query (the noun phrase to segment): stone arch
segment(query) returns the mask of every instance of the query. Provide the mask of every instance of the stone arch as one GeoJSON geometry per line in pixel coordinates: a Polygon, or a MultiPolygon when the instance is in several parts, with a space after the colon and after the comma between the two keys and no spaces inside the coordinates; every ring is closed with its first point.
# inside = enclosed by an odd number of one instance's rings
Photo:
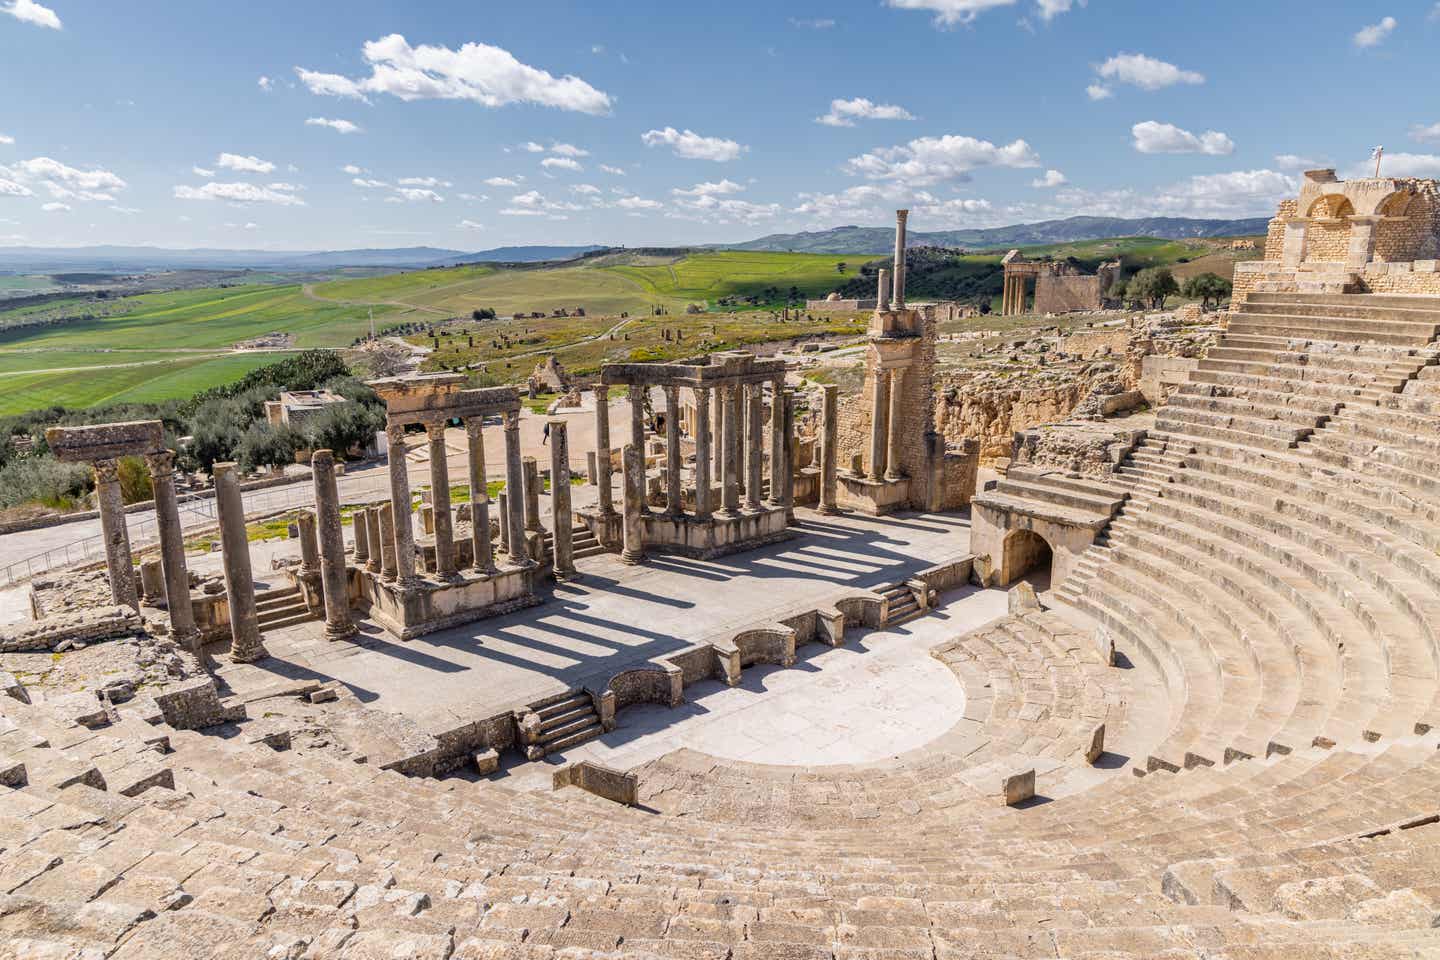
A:
{"type": "Polygon", "coordinates": [[[1351,230],[1350,217],[1355,214],[1355,208],[1349,199],[1339,194],[1326,194],[1316,199],[1307,212],[1307,217],[1311,219],[1306,238],[1305,260],[1313,262],[1342,263],[1348,261],[1351,230]]]}
{"type": "Polygon", "coordinates": [[[1002,550],[1000,581],[1002,585],[1007,585],[1034,573],[1050,574],[1053,568],[1054,549],[1047,539],[1033,530],[1023,528],[1010,531],[1005,537],[1002,550]]]}

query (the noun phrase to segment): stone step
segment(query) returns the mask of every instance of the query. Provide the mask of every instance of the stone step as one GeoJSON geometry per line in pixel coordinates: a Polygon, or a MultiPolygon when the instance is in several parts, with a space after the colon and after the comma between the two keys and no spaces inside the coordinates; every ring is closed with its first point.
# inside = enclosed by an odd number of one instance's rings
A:
{"type": "Polygon", "coordinates": [[[595,739],[604,733],[603,728],[598,721],[582,728],[566,737],[545,744],[547,753],[559,752],[595,739]]]}
{"type": "Polygon", "coordinates": [[[591,710],[583,713],[579,716],[543,730],[541,742],[548,750],[551,744],[566,740],[575,734],[592,726],[598,726],[598,716],[591,710]]]}
{"type": "Polygon", "coordinates": [[[1382,319],[1395,318],[1440,323],[1440,307],[1430,298],[1378,298],[1374,295],[1352,295],[1341,297],[1308,298],[1297,295],[1266,294],[1262,293],[1246,298],[1245,313],[1276,314],[1367,319],[1382,319]]]}
{"type": "Polygon", "coordinates": [[[1223,396],[1207,394],[1202,392],[1178,393],[1171,396],[1166,408],[1188,409],[1231,416],[1291,423],[1314,428],[1326,415],[1309,410],[1282,406],[1274,406],[1244,397],[1223,396]]]}
{"type": "Polygon", "coordinates": [[[596,717],[592,703],[588,701],[583,705],[564,712],[555,714],[542,719],[541,730],[547,734],[573,723],[578,720],[587,720],[596,717]]]}
{"type": "Polygon", "coordinates": [[[1270,362],[1241,361],[1209,358],[1200,361],[1196,369],[1201,371],[1236,374],[1246,374],[1304,384],[1316,383],[1355,387],[1386,392],[1398,392],[1397,387],[1409,378],[1400,374],[1371,374],[1316,365],[1270,362]]]}
{"type": "Polygon", "coordinates": [[[603,555],[609,552],[602,545],[595,543],[594,545],[581,548],[577,547],[574,552],[574,558],[578,560],[590,557],[603,555]]]}
{"type": "Polygon", "coordinates": [[[589,694],[582,692],[569,691],[532,704],[529,708],[543,720],[583,707],[593,707],[593,702],[589,694]]]}
{"type": "Polygon", "coordinates": [[[1254,388],[1275,392],[1285,392],[1349,402],[1360,400],[1375,402],[1394,394],[1394,390],[1377,388],[1365,383],[1338,383],[1312,379],[1301,379],[1263,370],[1257,373],[1240,370],[1207,369],[1202,365],[1189,373],[1190,382],[1212,384],[1244,389],[1254,388]]]}
{"type": "Polygon", "coordinates": [[[1155,422],[1156,429],[1187,436],[1227,441],[1245,446],[1279,450],[1291,449],[1312,431],[1267,421],[1207,414],[1167,406],[1160,411],[1155,422]]]}
{"type": "Polygon", "coordinates": [[[265,631],[281,629],[320,619],[306,608],[304,612],[271,620],[262,620],[259,624],[260,629],[265,631]]]}
{"type": "Polygon", "coordinates": [[[1252,315],[1241,313],[1233,315],[1228,329],[1239,337],[1248,335],[1291,338],[1342,343],[1371,343],[1397,346],[1422,347],[1434,339],[1440,327],[1429,323],[1410,323],[1394,321],[1346,320],[1329,320],[1299,316],[1275,315],[1252,315]]]}
{"type": "Polygon", "coordinates": [[[1115,495],[1119,492],[1108,488],[1103,496],[1084,492],[1041,480],[1013,480],[1008,477],[1000,481],[996,489],[998,493],[1016,498],[1048,503],[1097,514],[1111,515],[1125,497],[1115,495]]]}
{"type": "Polygon", "coordinates": [[[257,611],[287,607],[298,601],[303,602],[298,587],[281,590],[270,590],[256,594],[255,600],[257,611]]]}

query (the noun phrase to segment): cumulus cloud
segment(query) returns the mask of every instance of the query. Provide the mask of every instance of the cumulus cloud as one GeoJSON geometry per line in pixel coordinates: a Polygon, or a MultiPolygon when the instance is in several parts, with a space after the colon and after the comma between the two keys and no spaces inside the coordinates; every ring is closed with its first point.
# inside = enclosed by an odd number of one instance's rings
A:
{"type": "Polygon", "coordinates": [[[396,187],[394,196],[387,198],[387,201],[396,201],[415,202],[426,201],[434,203],[444,203],[444,198],[432,189],[413,187],[396,187]]]}
{"type": "Polygon", "coordinates": [[[922,217],[928,222],[954,226],[977,226],[994,224],[993,204],[982,198],[957,197],[943,198],[924,190],[916,190],[907,184],[891,182],[856,186],[834,193],[800,193],[797,198],[800,202],[791,210],[818,225],[831,226],[837,223],[849,223],[885,220],[898,207],[908,207],[916,217],[922,217]]]}
{"type": "Polygon", "coordinates": [[[676,188],[671,191],[673,195],[689,197],[716,196],[742,192],[745,188],[741,185],[727,179],[723,179],[717,182],[706,182],[698,183],[689,189],[676,188]]]}
{"type": "MultiPolygon", "coordinates": [[[[1075,4],[1070,0],[1037,0],[1037,12],[1041,19],[1047,22],[1062,14],[1070,11],[1075,4]]],[[[1085,6],[1085,0],[1080,0],[1080,6],[1085,6]]]]}
{"type": "Polygon", "coordinates": [[[133,215],[141,213],[141,209],[116,205],[111,205],[108,209],[114,212],[126,215],[133,215]]]}
{"type": "Polygon", "coordinates": [[[866,98],[856,98],[851,100],[835,99],[831,101],[829,112],[814,119],[816,123],[837,127],[854,127],[858,119],[893,120],[910,120],[915,118],[905,109],[897,105],[889,104],[876,104],[866,98]]]}
{"type": "Polygon", "coordinates": [[[351,181],[353,185],[365,189],[379,189],[383,188],[387,189],[391,186],[386,182],[380,180],[356,177],[351,181]]]}
{"type": "Polygon", "coordinates": [[[636,196],[626,196],[615,202],[615,206],[623,210],[636,211],[657,210],[662,208],[663,204],[657,201],[636,196]]]}
{"type": "MultiPolygon", "coordinates": [[[[0,172],[0,196],[28,197],[33,196],[33,191],[21,183],[3,176],[0,172]]],[[[4,171],[1,167],[0,171],[4,171]]]]}
{"type": "Polygon", "coordinates": [[[1145,121],[1132,126],[1133,145],[1138,152],[1150,154],[1185,154],[1196,153],[1210,155],[1228,155],[1234,151],[1235,145],[1227,135],[1218,131],[1206,131],[1197,135],[1172,124],[1153,121],[1145,121]]]}
{"type": "Polygon", "coordinates": [[[273,162],[263,160],[255,156],[241,155],[229,153],[220,153],[216,161],[216,165],[221,168],[233,170],[237,172],[265,174],[271,173],[277,168],[273,162]]]}
{"type": "Polygon", "coordinates": [[[401,186],[434,188],[432,187],[443,187],[448,188],[454,185],[450,182],[431,176],[425,177],[409,177],[401,178],[396,182],[401,186]]]}
{"type": "Polygon", "coordinates": [[[1295,170],[1320,169],[1329,166],[1329,161],[1293,154],[1279,154],[1274,157],[1275,164],[1282,170],[1295,170]]]}
{"type": "Polygon", "coordinates": [[[53,200],[114,201],[112,191],[121,190],[127,186],[125,181],[110,171],[99,169],[86,170],[72,167],[48,157],[37,157],[8,166],[0,165],[0,178],[27,191],[23,194],[11,189],[3,191],[10,195],[30,196],[33,187],[43,187],[53,200]]]}
{"type": "Polygon", "coordinates": [[[341,168],[342,172],[353,176],[357,176],[365,172],[365,170],[357,165],[353,164],[347,164],[341,168]]]}
{"type": "Polygon", "coordinates": [[[565,157],[580,158],[590,156],[589,151],[568,143],[554,143],[550,148],[550,152],[556,155],[565,157]]]}
{"type": "Polygon", "coordinates": [[[500,211],[503,216],[546,216],[552,219],[560,220],[567,219],[567,212],[582,210],[582,206],[566,201],[553,201],[537,191],[532,190],[512,197],[508,206],[500,211]]]}
{"type": "Polygon", "coordinates": [[[215,171],[212,169],[204,168],[197,165],[192,166],[192,172],[197,176],[208,179],[215,177],[215,171]]]}
{"type": "Polygon", "coordinates": [[[15,141],[13,136],[2,134],[0,134],[0,145],[13,145],[15,141]]]}
{"type": "Polygon", "coordinates": [[[519,181],[524,178],[497,177],[486,178],[483,182],[487,185],[500,188],[513,188],[519,186],[519,181]]]}
{"type": "Polygon", "coordinates": [[[601,164],[599,168],[602,172],[613,175],[619,176],[623,176],[627,175],[625,170],[622,168],[605,164],[601,164]]]}
{"type": "Polygon", "coordinates": [[[1298,193],[1299,183],[1295,177],[1278,171],[1261,169],[1202,175],[1155,188],[1138,189],[1128,188],[1097,192],[1063,187],[1051,201],[1038,205],[1018,204],[1012,213],[1031,219],[1042,219],[1080,214],[1118,217],[1161,216],[1216,218],[1236,218],[1272,214],[1278,201],[1298,193]]]}
{"type": "Polygon", "coordinates": [[[1196,85],[1205,83],[1204,75],[1194,71],[1184,70],[1170,63],[1141,54],[1121,53],[1110,58],[1095,69],[1102,82],[1092,82],[1087,88],[1087,94],[1091,100],[1101,100],[1113,96],[1113,84],[1128,84],[1150,92],[1181,84],[1196,85]]]}
{"type": "Polygon", "coordinates": [[[534,153],[542,153],[546,150],[542,144],[532,141],[521,144],[521,149],[527,152],[534,153]]]}
{"type": "Polygon", "coordinates": [[[683,158],[724,162],[735,160],[749,148],[732,140],[716,137],[703,136],[690,130],[678,131],[672,127],[653,129],[642,134],[642,141],[647,147],[669,146],[676,156],[683,158]]]}
{"type": "Polygon", "coordinates": [[[272,78],[262,74],[257,80],[257,86],[263,91],[269,91],[273,89],[274,82],[272,78]]]}
{"type": "Polygon", "coordinates": [[[597,186],[582,183],[574,185],[570,188],[572,193],[583,196],[594,196],[599,195],[603,192],[597,186]]]}
{"type": "Polygon", "coordinates": [[[519,102],[599,115],[611,112],[612,98],[575,75],[557,76],[521,62],[503,48],[481,43],[467,43],[457,49],[436,45],[411,46],[401,34],[393,34],[363,44],[362,55],[371,68],[371,75],[357,79],[295,67],[298,78],[314,94],[366,100],[370,94],[387,94],[406,101],[429,99],[466,100],[492,109],[519,102]]]}
{"type": "Polygon", "coordinates": [[[356,124],[350,121],[342,119],[332,119],[321,117],[312,117],[305,120],[306,126],[316,126],[332,129],[342,134],[349,134],[361,132],[361,128],[356,124]]]}
{"type": "Polygon", "coordinates": [[[1384,42],[1396,28],[1398,24],[1395,18],[1391,16],[1386,16],[1376,23],[1365,26],[1354,34],[1353,41],[1356,47],[1363,49],[1373,48],[1384,42]]]}
{"type": "Polygon", "coordinates": [[[1043,176],[1032,180],[1031,186],[1038,189],[1045,189],[1054,188],[1066,185],[1069,181],[1061,171],[1054,169],[1048,169],[1043,176]]]}
{"type": "MultiPolygon", "coordinates": [[[[1410,128],[1410,136],[1412,140],[1423,143],[1433,143],[1440,142],[1440,123],[1430,124],[1431,125],[1413,124],[1410,128]]],[[[4,138],[0,138],[1,143],[4,138]]]]}
{"type": "Polygon", "coordinates": [[[1013,6],[1018,0],[886,0],[887,5],[898,9],[930,11],[934,13],[934,21],[937,26],[946,27],[970,23],[981,13],[996,8],[1013,6]]]}
{"type": "Polygon", "coordinates": [[[472,202],[483,202],[489,199],[488,195],[480,195],[469,193],[461,193],[457,195],[462,200],[472,202]]]}
{"type": "MultiPolygon", "coordinates": [[[[1397,153],[1386,152],[1383,157],[1383,175],[1394,177],[1440,177],[1440,156],[1427,154],[1397,153]]],[[[1341,172],[1344,179],[1355,179],[1374,176],[1373,162],[1360,162],[1341,172]]]]}
{"type": "Polygon", "coordinates": [[[42,205],[41,209],[46,212],[63,212],[72,210],[71,206],[62,202],[52,201],[42,205]]]}
{"type": "Polygon", "coordinates": [[[484,224],[468,219],[462,219],[457,226],[461,229],[478,231],[484,229],[484,224]]]}
{"type": "Polygon", "coordinates": [[[965,181],[972,170],[982,167],[994,166],[1020,168],[1040,166],[1039,157],[1026,141],[1018,139],[1004,146],[966,136],[946,135],[941,137],[925,137],[911,140],[908,144],[874,150],[846,161],[844,165],[845,172],[875,180],[900,180],[918,188],[945,181],[965,181]]]}
{"type": "Polygon", "coordinates": [[[671,191],[674,198],[674,209],[666,215],[676,219],[718,224],[733,224],[754,225],[773,218],[783,211],[777,203],[758,203],[734,198],[729,195],[744,191],[743,186],[727,179],[716,182],[701,182],[687,189],[677,187],[671,191]]]}
{"type": "Polygon", "coordinates": [[[1114,96],[1113,90],[1101,83],[1096,82],[1088,85],[1086,89],[1087,96],[1093,101],[1098,101],[1111,98],[1114,96]]]}
{"type": "Polygon", "coordinates": [[[62,29],[62,21],[53,10],[31,0],[9,0],[0,4],[0,13],[8,14],[20,21],[41,27],[58,30],[62,29]]]}
{"type": "Polygon", "coordinates": [[[305,206],[304,201],[294,194],[294,186],[286,184],[272,184],[267,186],[237,182],[233,183],[209,182],[198,188],[186,185],[177,185],[172,189],[175,199],[205,201],[224,201],[239,204],[251,204],[264,203],[282,206],[305,206]]]}
{"type": "Polygon", "coordinates": [[[546,169],[561,169],[575,172],[579,172],[583,171],[583,166],[575,160],[569,157],[558,157],[553,156],[544,158],[541,162],[541,166],[546,169]]]}

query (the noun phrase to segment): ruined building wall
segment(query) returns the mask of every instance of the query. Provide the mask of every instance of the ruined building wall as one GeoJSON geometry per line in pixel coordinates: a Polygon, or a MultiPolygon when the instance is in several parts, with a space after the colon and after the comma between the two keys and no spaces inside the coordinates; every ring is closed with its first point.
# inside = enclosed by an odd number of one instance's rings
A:
{"type": "Polygon", "coordinates": [[[1320,263],[1344,263],[1349,256],[1350,224],[1348,220],[1342,219],[1337,221],[1323,220],[1312,221],[1307,229],[1305,248],[1305,261],[1320,263]]]}
{"type": "Polygon", "coordinates": [[[1092,311],[1101,309],[1101,276],[1074,276],[1041,274],[1036,280],[1034,300],[1034,312],[1038,314],[1056,314],[1080,311],[1092,311]]]}
{"type": "Polygon", "coordinates": [[[1285,232],[1284,221],[1289,218],[1296,216],[1298,201],[1294,199],[1287,199],[1280,202],[1275,218],[1269,222],[1264,248],[1264,260],[1271,261],[1280,261],[1283,255],[1284,237],[1285,232]]]}

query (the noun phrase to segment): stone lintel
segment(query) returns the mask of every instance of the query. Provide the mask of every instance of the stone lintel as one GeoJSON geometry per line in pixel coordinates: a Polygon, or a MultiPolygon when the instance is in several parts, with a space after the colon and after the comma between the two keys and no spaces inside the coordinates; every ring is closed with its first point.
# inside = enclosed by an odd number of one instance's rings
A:
{"type": "Polygon", "coordinates": [[[682,363],[607,363],[601,369],[601,383],[607,386],[618,385],[711,387],[723,384],[768,382],[786,374],[789,366],[785,360],[761,359],[745,351],[726,351],[703,357],[692,358],[682,363]]]}
{"type": "Polygon", "coordinates": [[[163,425],[158,419],[74,427],[53,427],[46,430],[46,441],[57,460],[64,462],[93,462],[98,460],[157,453],[165,449],[163,425]]]}
{"type": "Polygon", "coordinates": [[[391,378],[387,380],[373,381],[369,384],[387,403],[387,423],[392,426],[402,426],[414,423],[429,425],[441,424],[453,419],[478,419],[489,415],[520,411],[520,390],[513,386],[459,389],[465,378],[458,374],[434,374],[420,376],[458,378],[458,383],[447,382],[433,387],[417,378],[391,378]]]}

